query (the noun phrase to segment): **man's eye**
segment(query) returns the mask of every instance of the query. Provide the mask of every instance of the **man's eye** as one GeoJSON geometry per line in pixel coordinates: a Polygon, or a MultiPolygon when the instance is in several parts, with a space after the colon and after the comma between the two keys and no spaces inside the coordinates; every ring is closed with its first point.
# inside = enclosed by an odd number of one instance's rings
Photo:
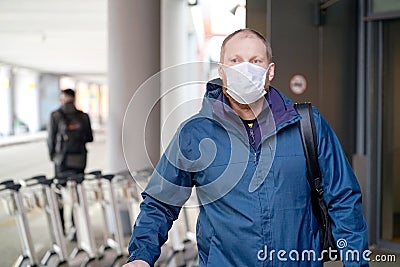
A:
{"type": "Polygon", "coordinates": [[[263,62],[262,61],[258,59],[254,59],[252,63],[254,64],[258,64],[263,62]]]}
{"type": "Polygon", "coordinates": [[[238,59],[232,59],[231,62],[234,63],[238,63],[239,62],[238,59]]]}

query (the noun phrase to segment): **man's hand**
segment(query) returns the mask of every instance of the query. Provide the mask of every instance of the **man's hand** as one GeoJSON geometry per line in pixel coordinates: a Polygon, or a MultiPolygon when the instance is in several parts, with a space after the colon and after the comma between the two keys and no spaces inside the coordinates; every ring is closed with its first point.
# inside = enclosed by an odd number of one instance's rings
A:
{"type": "Polygon", "coordinates": [[[150,266],[147,262],[140,260],[134,260],[134,261],[127,263],[121,267],[150,267],[150,266]]]}

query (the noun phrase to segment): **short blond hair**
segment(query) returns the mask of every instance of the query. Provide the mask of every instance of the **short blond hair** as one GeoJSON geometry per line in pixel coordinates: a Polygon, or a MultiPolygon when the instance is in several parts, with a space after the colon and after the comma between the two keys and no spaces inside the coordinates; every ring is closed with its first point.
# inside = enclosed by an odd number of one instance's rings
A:
{"type": "Polygon", "coordinates": [[[272,49],[270,44],[262,34],[261,34],[257,31],[253,29],[246,28],[244,29],[240,29],[230,34],[226,37],[222,43],[221,47],[220,56],[221,63],[225,53],[225,47],[229,40],[231,39],[238,34],[243,34],[243,38],[254,37],[255,37],[261,40],[264,44],[266,48],[266,52],[268,63],[272,63],[272,49]]]}

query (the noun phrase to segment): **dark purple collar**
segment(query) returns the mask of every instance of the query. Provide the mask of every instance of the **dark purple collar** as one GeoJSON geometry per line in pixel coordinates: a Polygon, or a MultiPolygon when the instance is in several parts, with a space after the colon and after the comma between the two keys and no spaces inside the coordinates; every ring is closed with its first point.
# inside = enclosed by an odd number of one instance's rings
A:
{"type": "MultiPolygon", "coordinates": [[[[261,113],[257,118],[258,123],[260,126],[261,136],[269,135],[273,132],[277,132],[286,125],[296,121],[299,119],[299,114],[295,111],[293,102],[280,93],[278,90],[271,86],[270,86],[265,98],[264,106],[261,113]]],[[[213,113],[223,121],[221,122],[227,122],[246,135],[246,131],[242,121],[230,105],[229,99],[223,94],[220,80],[212,80],[207,85],[206,97],[213,99],[212,103],[213,113]]]]}

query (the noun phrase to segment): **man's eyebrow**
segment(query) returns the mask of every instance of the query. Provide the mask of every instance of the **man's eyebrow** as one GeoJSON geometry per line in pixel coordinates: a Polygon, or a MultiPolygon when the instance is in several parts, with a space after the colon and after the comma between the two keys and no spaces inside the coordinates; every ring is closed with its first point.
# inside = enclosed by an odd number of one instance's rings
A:
{"type": "Polygon", "coordinates": [[[252,59],[253,59],[257,58],[265,60],[267,57],[262,55],[255,55],[249,58],[252,59]]]}

